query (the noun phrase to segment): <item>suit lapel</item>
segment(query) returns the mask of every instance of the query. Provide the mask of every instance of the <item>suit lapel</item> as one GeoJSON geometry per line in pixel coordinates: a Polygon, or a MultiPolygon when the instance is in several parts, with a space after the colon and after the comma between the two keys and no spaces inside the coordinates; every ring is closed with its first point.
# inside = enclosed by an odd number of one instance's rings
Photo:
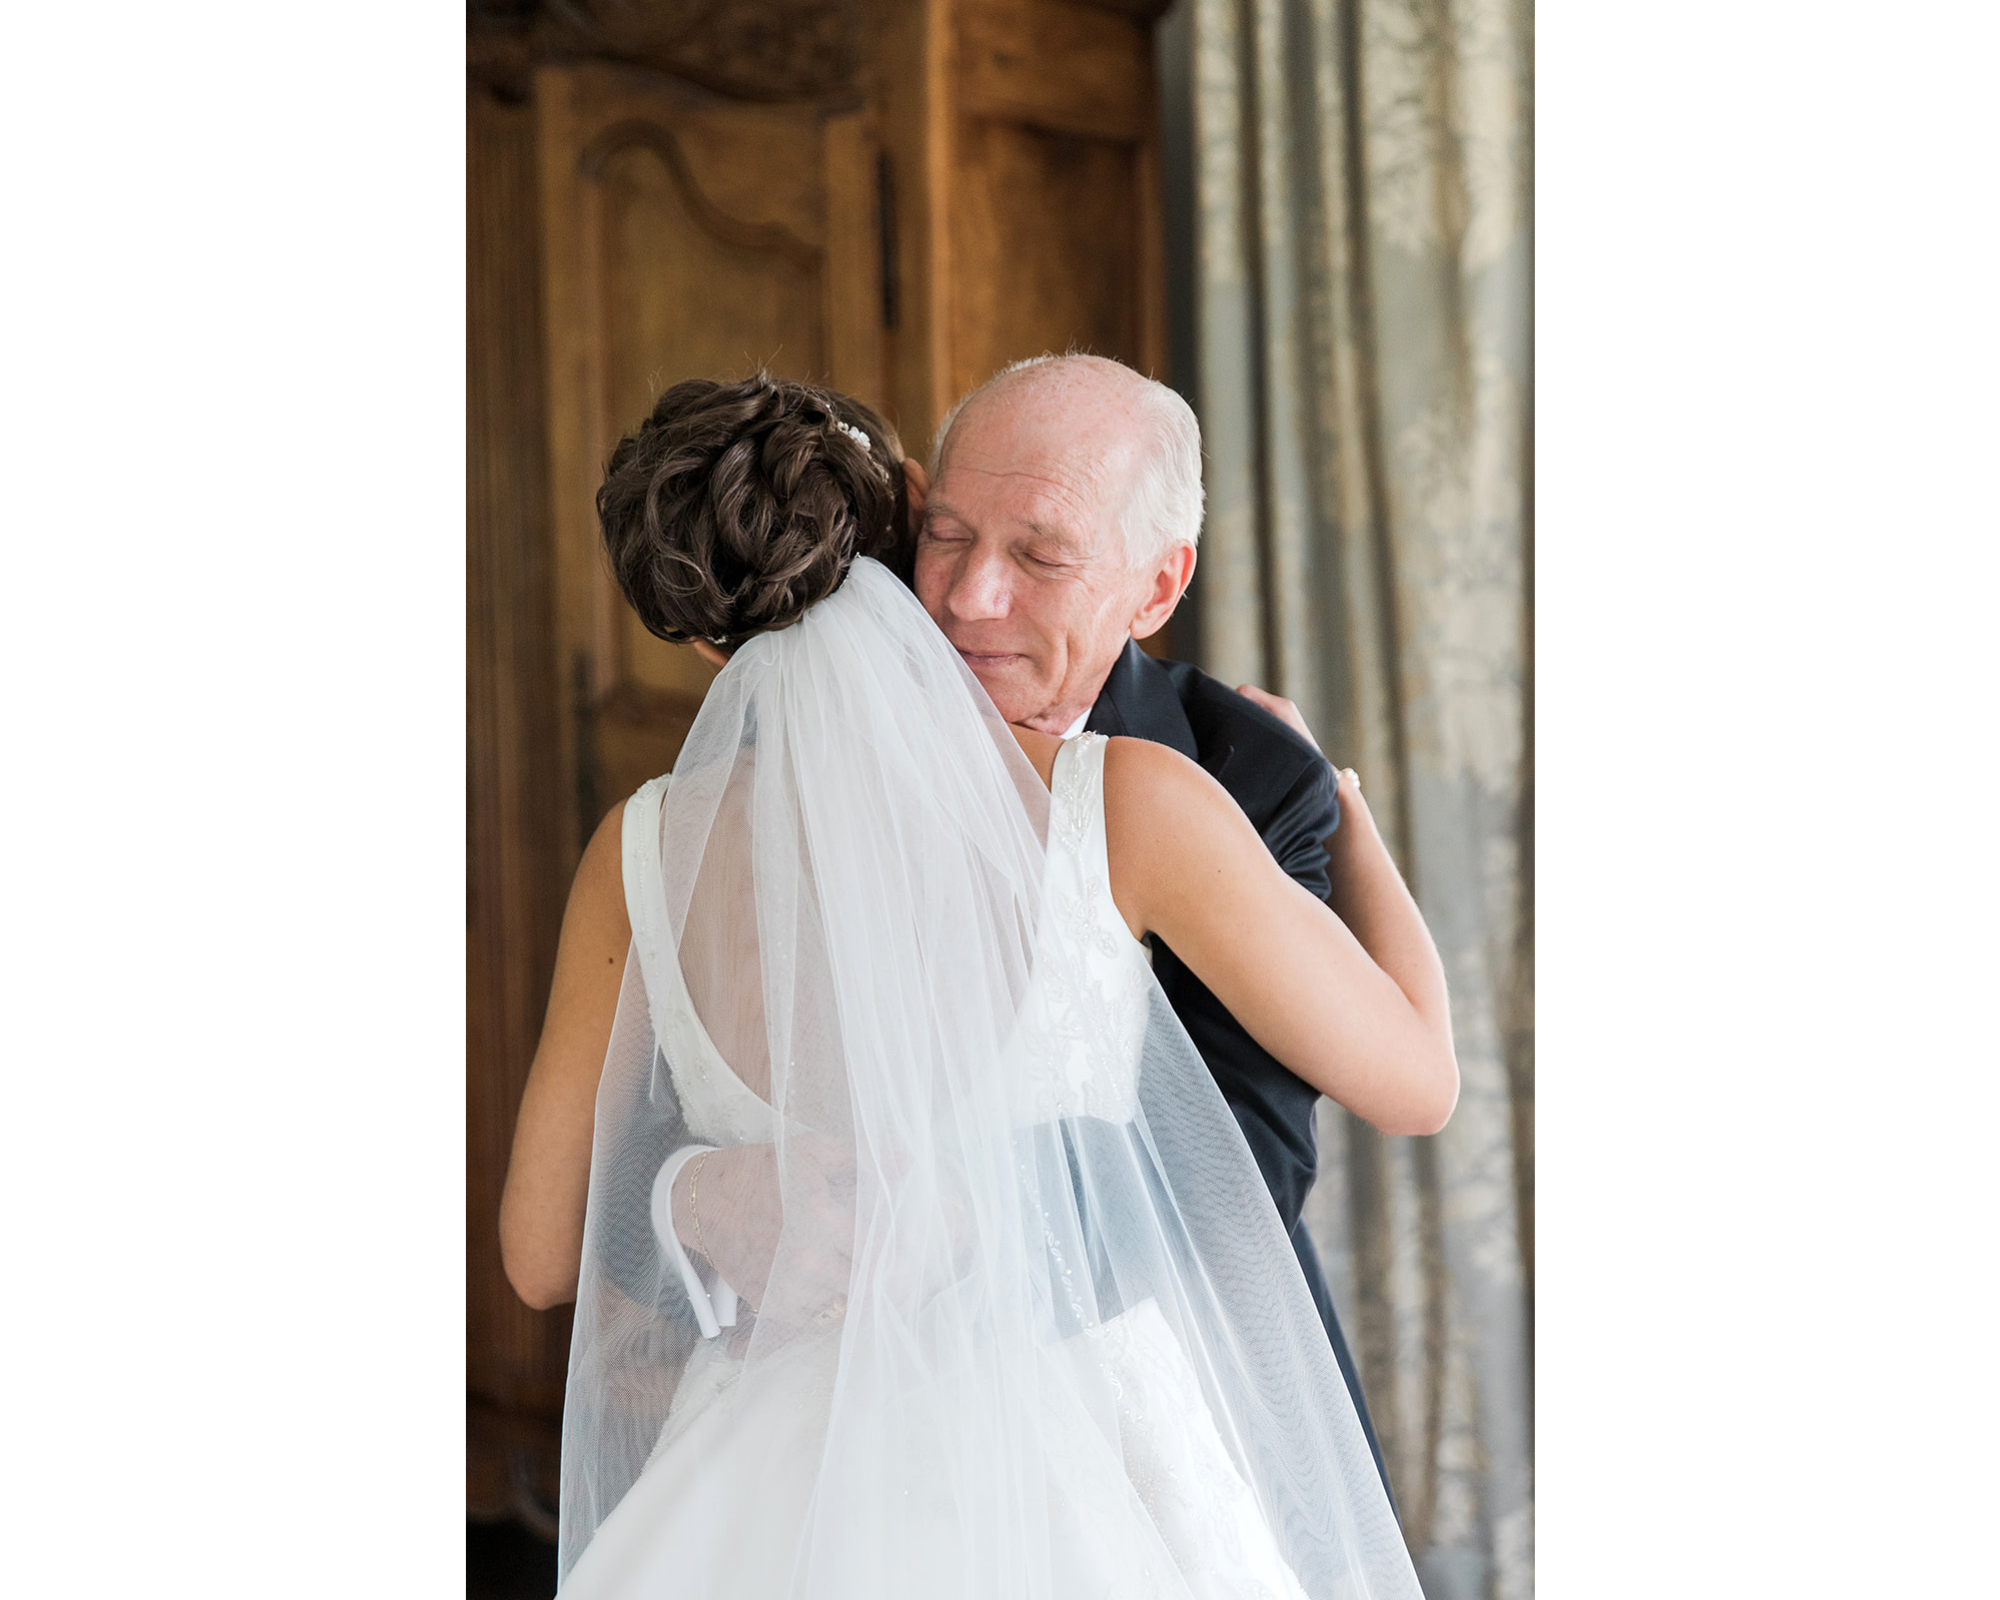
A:
{"type": "Polygon", "coordinates": [[[1086,730],[1113,736],[1134,736],[1164,744],[1197,761],[1201,757],[1184,707],[1165,668],[1146,654],[1136,641],[1128,640],[1093,708],[1086,730]]]}

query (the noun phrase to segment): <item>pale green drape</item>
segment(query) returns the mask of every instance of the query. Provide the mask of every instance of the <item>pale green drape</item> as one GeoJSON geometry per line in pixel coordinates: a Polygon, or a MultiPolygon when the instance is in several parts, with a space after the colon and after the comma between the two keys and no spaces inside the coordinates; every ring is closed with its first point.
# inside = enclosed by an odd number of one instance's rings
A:
{"type": "Polygon", "coordinates": [[[1254,681],[1296,700],[1336,764],[1353,765],[1436,936],[1449,976],[1464,1091],[1451,1124],[1434,1139],[1385,1139],[1323,1101],[1320,1180],[1306,1214],[1361,1367],[1407,1536],[1431,1600],[1532,1594],[1531,437],[1531,10],[1524,0],[1180,0],[1161,32],[1170,219],[1185,319],[1179,366],[1204,428],[1209,502],[1196,593],[1201,664],[1229,683],[1254,681]]]}

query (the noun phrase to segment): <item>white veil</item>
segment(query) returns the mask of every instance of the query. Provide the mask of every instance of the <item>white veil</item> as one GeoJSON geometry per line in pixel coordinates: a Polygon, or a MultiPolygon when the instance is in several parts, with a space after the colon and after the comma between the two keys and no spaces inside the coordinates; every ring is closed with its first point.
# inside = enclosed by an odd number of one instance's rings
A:
{"type": "MultiPolygon", "coordinates": [[[[1285,1583],[1234,1582],[1229,1556],[1263,1531],[1305,1596],[1417,1596],[1416,1578],[1325,1336],[1256,1167],[1206,1068],[1143,967],[1127,1001],[1101,995],[1045,893],[1051,799],[984,693],[905,587],[867,558],[796,626],[749,639],[714,683],[638,848],[628,824],[626,871],[635,937],[599,1097],[564,1429],[560,1570],[590,1594],[1005,1597],[1290,1593],[1285,1583]],[[680,1268],[653,1228],[654,1178],[684,1145],[753,1142],[770,1141],[785,1223],[761,1302],[706,1338],[680,1268]],[[649,1577],[593,1586],[576,1563],[621,1504],[625,1569],[649,1577]],[[1121,1091],[1064,1096],[1060,1087],[1124,1025],[1121,1091]],[[678,1485],[655,1504],[636,1488],[642,1476],[678,1485]]],[[[702,1226],[733,1224],[703,1190],[702,1226]]]]}

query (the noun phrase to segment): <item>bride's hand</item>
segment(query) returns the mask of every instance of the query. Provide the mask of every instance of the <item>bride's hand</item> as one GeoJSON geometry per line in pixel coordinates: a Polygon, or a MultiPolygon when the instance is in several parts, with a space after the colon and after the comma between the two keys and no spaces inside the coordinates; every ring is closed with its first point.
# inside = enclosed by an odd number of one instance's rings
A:
{"type": "Polygon", "coordinates": [[[1295,703],[1289,699],[1274,695],[1258,686],[1246,683],[1237,686],[1238,693],[1289,726],[1317,750],[1319,746],[1295,703]]]}
{"type": "Polygon", "coordinates": [[[848,1289],[853,1232],[853,1163],[851,1151],[816,1135],[798,1135],[787,1142],[790,1214],[780,1193],[775,1146],[752,1144],[721,1149],[687,1164],[676,1177],[673,1198],[675,1230],[684,1246],[699,1252],[754,1310],[764,1306],[775,1259],[783,1244],[787,1309],[839,1304],[848,1289]]]}

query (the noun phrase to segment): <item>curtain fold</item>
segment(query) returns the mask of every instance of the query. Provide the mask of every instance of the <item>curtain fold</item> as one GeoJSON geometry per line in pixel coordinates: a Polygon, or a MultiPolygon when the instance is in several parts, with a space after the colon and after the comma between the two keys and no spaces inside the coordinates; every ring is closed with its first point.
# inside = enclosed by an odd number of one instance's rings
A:
{"type": "Polygon", "coordinates": [[[1194,402],[1206,437],[1208,505],[1196,609],[1202,665],[1229,683],[1253,681],[1295,700],[1337,764],[1353,765],[1437,939],[1451,984],[1463,1093],[1452,1123],[1433,1140],[1384,1139],[1329,1103],[1321,1103],[1321,1178],[1306,1213],[1361,1366],[1411,1548],[1432,1600],[1532,1593],[1532,1221],[1531,328],[1532,12],[1524,0],[1184,0],[1162,34],[1163,83],[1185,94],[1194,402]]]}

